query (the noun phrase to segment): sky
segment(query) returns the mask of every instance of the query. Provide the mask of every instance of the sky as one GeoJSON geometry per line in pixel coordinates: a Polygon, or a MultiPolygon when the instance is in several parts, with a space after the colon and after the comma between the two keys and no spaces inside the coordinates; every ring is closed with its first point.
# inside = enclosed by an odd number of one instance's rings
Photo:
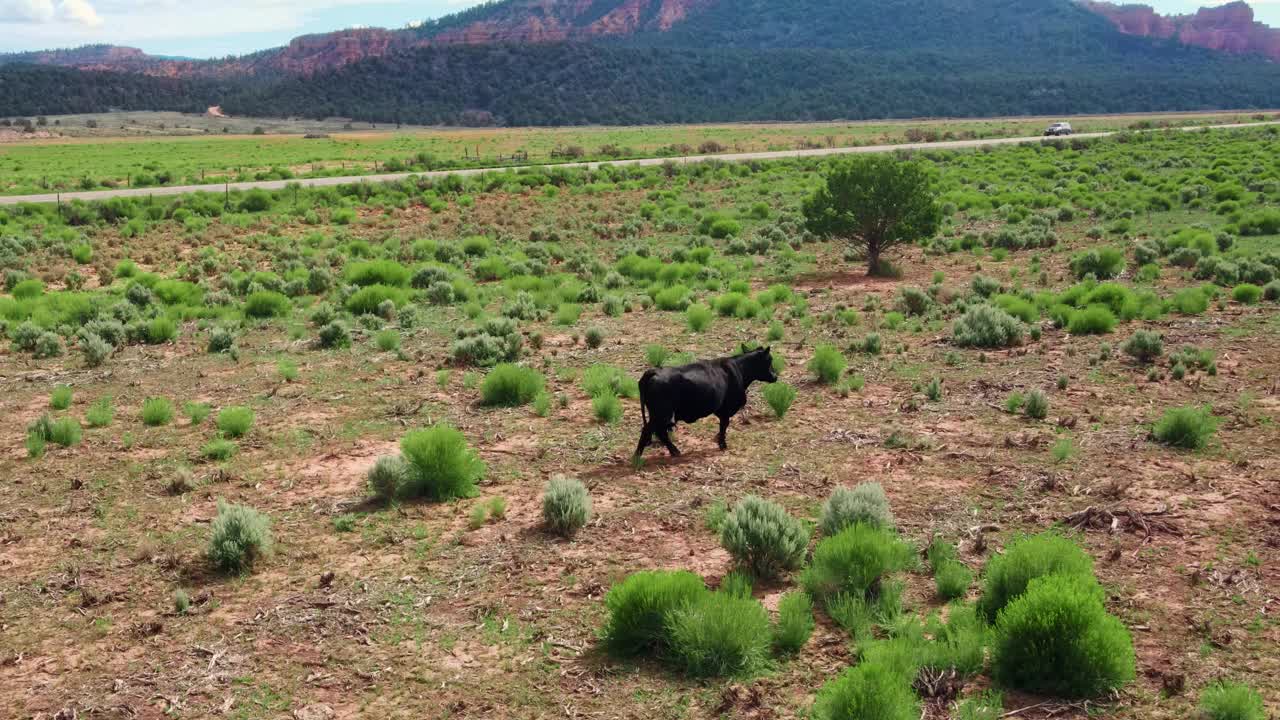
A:
{"type": "MultiPolygon", "coordinates": [[[[223,0],[193,4],[188,0],[0,0],[0,52],[61,48],[102,43],[139,47],[151,54],[203,58],[236,55],[285,44],[295,36],[361,26],[396,27],[444,15],[478,4],[479,0],[386,0],[370,2],[363,0],[223,0]]],[[[1224,0],[1145,0],[1163,13],[1190,13],[1201,5],[1221,4],[1224,0]]],[[[1251,0],[1258,20],[1280,28],[1280,0],[1251,0]]]]}

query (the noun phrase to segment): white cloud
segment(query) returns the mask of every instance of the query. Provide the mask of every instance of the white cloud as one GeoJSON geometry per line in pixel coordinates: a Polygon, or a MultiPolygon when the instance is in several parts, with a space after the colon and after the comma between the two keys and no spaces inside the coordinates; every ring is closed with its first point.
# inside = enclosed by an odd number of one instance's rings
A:
{"type": "Polygon", "coordinates": [[[37,25],[62,23],[90,27],[102,25],[103,21],[88,0],[20,0],[0,0],[0,23],[29,24],[37,25]]]}
{"type": "Polygon", "coordinates": [[[102,25],[103,21],[94,8],[87,0],[62,0],[59,7],[59,14],[67,20],[74,23],[90,27],[96,27],[102,25]]]}
{"type": "Polygon", "coordinates": [[[0,22],[13,23],[42,23],[52,21],[55,16],[55,8],[52,0],[0,0],[0,22]]]}

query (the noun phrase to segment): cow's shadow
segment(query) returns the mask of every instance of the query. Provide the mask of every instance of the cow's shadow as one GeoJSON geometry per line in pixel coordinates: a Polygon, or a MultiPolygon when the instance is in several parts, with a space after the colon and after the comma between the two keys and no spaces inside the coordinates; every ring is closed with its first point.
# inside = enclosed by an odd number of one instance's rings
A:
{"type": "Polygon", "coordinates": [[[620,477],[642,473],[647,470],[678,467],[716,457],[728,451],[722,451],[717,448],[700,448],[684,451],[678,456],[671,456],[661,446],[657,448],[650,448],[639,465],[634,464],[631,455],[627,455],[624,459],[611,461],[583,473],[583,477],[596,479],[620,477]]]}

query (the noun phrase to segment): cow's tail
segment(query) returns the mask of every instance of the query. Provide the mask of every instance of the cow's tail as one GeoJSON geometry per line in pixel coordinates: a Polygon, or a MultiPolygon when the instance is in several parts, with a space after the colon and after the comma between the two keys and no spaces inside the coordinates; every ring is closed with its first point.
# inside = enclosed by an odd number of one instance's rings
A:
{"type": "Polygon", "coordinates": [[[647,395],[648,387],[656,373],[654,369],[650,369],[645,371],[638,383],[639,399],[641,408],[643,428],[648,426],[647,405],[647,395]]]}

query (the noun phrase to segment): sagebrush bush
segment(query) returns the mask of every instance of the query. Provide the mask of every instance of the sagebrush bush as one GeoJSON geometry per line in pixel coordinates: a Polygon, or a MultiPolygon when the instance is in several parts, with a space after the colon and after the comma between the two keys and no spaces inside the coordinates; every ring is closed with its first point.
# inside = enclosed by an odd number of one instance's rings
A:
{"type": "Polygon", "coordinates": [[[78,346],[85,360],[86,367],[98,367],[103,364],[115,349],[111,343],[94,333],[81,330],[78,346]]]}
{"type": "Polygon", "coordinates": [[[1072,257],[1070,263],[1071,270],[1077,279],[1082,279],[1089,275],[1093,275],[1096,279],[1101,280],[1117,277],[1125,268],[1125,256],[1122,250],[1112,247],[1103,247],[1087,250],[1072,257]]]}
{"type": "Polygon", "coordinates": [[[796,653],[806,644],[815,627],[812,602],[808,594],[802,591],[791,591],[782,595],[778,604],[778,618],[772,629],[772,643],[775,651],[784,654],[796,653]]]}
{"type": "Polygon", "coordinates": [[[881,578],[890,572],[908,566],[912,560],[912,549],[897,538],[892,532],[864,524],[854,524],[821,541],[815,549],[811,563],[802,576],[802,584],[813,598],[825,602],[841,594],[856,598],[865,598],[879,587],[881,578]]]}
{"type": "Polygon", "coordinates": [[[592,511],[592,502],[586,487],[577,479],[558,475],[552,477],[544,492],[542,508],[543,525],[551,532],[566,537],[572,536],[590,520],[592,511]]]}
{"type": "Polygon", "coordinates": [[[149,426],[159,426],[166,425],[172,421],[174,412],[172,404],[167,398],[159,397],[145,398],[141,411],[141,416],[144,423],[149,426]]]}
{"type": "Polygon", "coordinates": [[[823,505],[819,525],[822,535],[833,536],[848,527],[859,523],[882,529],[890,529],[894,527],[895,521],[889,502],[881,485],[871,482],[858,484],[855,488],[837,487],[823,505]]]}
{"type": "Polygon", "coordinates": [[[864,662],[846,670],[828,682],[818,691],[812,713],[814,720],[920,720],[919,702],[909,681],[882,663],[864,662]]]}
{"type": "Polygon", "coordinates": [[[814,354],[807,365],[807,369],[821,382],[825,384],[833,384],[839,380],[847,365],[847,361],[843,354],[832,344],[819,344],[815,349],[814,354]]]}
{"type": "Polygon", "coordinates": [[[750,494],[739,501],[727,517],[720,533],[721,543],[737,563],[759,578],[776,578],[786,571],[794,569],[802,563],[808,543],[809,534],[803,523],[789,515],[781,506],[750,494]]]}
{"type": "Polygon", "coordinates": [[[1245,684],[1220,681],[1205,688],[1200,697],[1199,709],[1201,720],[1266,720],[1266,713],[1262,696],[1253,688],[1245,684]]]}
{"type": "Polygon", "coordinates": [[[317,337],[319,347],[329,349],[347,348],[351,345],[351,335],[349,330],[343,322],[334,319],[320,328],[317,337]]]}
{"type": "Polygon", "coordinates": [[[1155,424],[1152,431],[1152,436],[1161,443],[1175,447],[1192,450],[1200,450],[1206,447],[1216,432],[1218,423],[1207,406],[1203,407],[1187,406],[1168,409],[1155,424]]]}
{"type": "Polygon", "coordinates": [[[1026,331],[1025,325],[1015,317],[996,307],[984,303],[970,306],[954,324],[952,334],[952,342],[962,347],[999,348],[1011,347],[1020,344],[1026,331]]]}
{"type": "Polygon", "coordinates": [[[1163,342],[1161,337],[1158,333],[1142,330],[1138,330],[1122,346],[1122,351],[1143,363],[1149,363],[1160,357],[1163,353],[1163,342]]]}
{"type": "Polygon", "coordinates": [[[503,363],[496,366],[486,375],[481,387],[482,404],[489,406],[514,407],[529,404],[545,387],[545,377],[535,369],[509,363],[503,363]]]}
{"type": "Polygon", "coordinates": [[[1093,697],[1120,688],[1135,677],[1135,656],[1130,634],[1122,622],[1106,612],[1102,602],[1103,594],[1096,582],[1066,575],[1050,575],[1032,580],[1024,592],[1000,611],[993,631],[992,660],[993,677],[1005,686],[1025,691],[1066,698],[1093,697]]]}
{"type": "Polygon", "coordinates": [[[704,594],[689,604],[672,609],[666,621],[669,638],[671,660],[680,669],[691,676],[708,677],[747,676],[763,668],[767,661],[771,639],[769,618],[763,606],[755,599],[722,592],[704,594]]]}
{"type": "Polygon", "coordinates": [[[670,614],[699,600],[709,593],[700,577],[687,571],[643,571],[634,573],[612,587],[605,596],[605,606],[609,615],[602,633],[603,642],[609,654],[616,657],[631,657],[646,653],[664,651],[670,646],[666,623],[670,614]]]}
{"type": "Polygon", "coordinates": [[[977,604],[978,610],[990,621],[994,621],[1002,608],[1025,591],[1029,582],[1036,578],[1053,574],[1093,580],[1093,559],[1073,541],[1053,531],[1047,531],[1034,535],[1017,537],[1006,546],[1005,552],[988,561],[985,571],[983,593],[977,604]]]}
{"type": "Polygon", "coordinates": [[[273,544],[269,519],[254,509],[240,505],[229,504],[219,499],[217,515],[212,523],[207,556],[212,565],[218,570],[230,573],[240,573],[248,571],[261,559],[270,554],[273,544]]]}
{"type": "Polygon", "coordinates": [[[216,421],[219,431],[228,438],[239,438],[246,434],[252,426],[254,421],[254,413],[250,408],[242,406],[224,408],[219,414],[216,421]]]}
{"type": "Polygon", "coordinates": [[[486,465],[469,446],[461,432],[446,424],[439,424],[432,427],[407,433],[401,440],[401,451],[407,464],[405,480],[402,487],[402,494],[407,497],[419,497],[434,501],[475,496],[477,483],[486,473],[486,465]]]}
{"type": "Polygon", "coordinates": [[[780,381],[766,385],[762,392],[764,398],[776,417],[780,419],[784,417],[792,405],[797,395],[795,388],[780,381]]]}
{"type": "Polygon", "coordinates": [[[399,455],[379,456],[374,465],[368,472],[366,477],[367,485],[374,496],[381,500],[391,500],[401,495],[403,486],[408,476],[408,466],[403,456],[399,455]]]}

